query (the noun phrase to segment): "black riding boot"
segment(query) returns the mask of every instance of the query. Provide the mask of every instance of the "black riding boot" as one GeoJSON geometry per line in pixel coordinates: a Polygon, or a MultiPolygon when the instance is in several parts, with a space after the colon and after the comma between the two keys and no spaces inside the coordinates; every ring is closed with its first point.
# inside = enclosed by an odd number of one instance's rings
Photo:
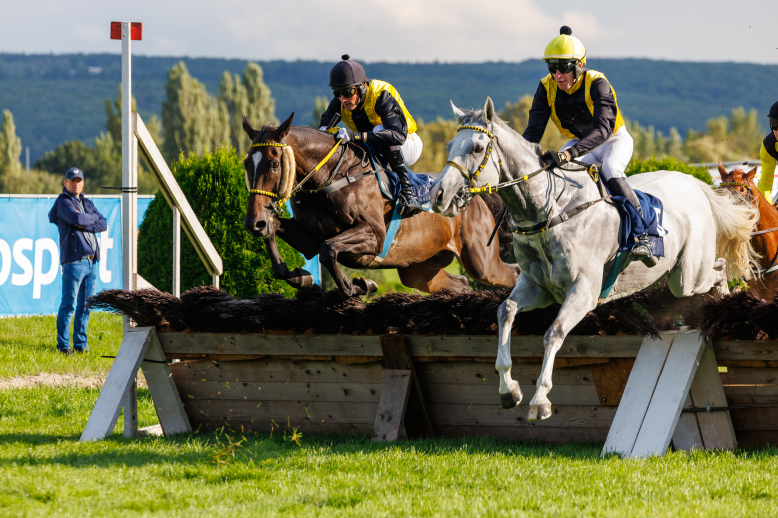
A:
{"type": "Polygon", "coordinates": [[[411,216],[419,212],[423,211],[423,207],[418,201],[409,182],[407,170],[402,152],[399,148],[389,151],[388,160],[393,171],[398,175],[401,188],[398,203],[402,202],[397,212],[404,216],[411,216]]]}
{"type": "MultiPolygon", "coordinates": [[[[630,252],[630,259],[642,261],[649,268],[653,267],[657,264],[657,260],[654,256],[648,236],[645,233],[636,238],[636,243],[632,248],[630,252]]],[[[612,178],[607,182],[612,194],[616,196],[623,196],[636,208],[641,217],[643,217],[641,205],[634,191],[625,178],[619,177],[612,178]]]]}

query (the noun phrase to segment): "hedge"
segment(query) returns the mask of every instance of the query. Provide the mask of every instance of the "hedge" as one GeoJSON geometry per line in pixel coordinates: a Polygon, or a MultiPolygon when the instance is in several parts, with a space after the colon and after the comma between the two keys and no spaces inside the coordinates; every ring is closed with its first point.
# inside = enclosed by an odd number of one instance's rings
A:
{"type": "MultiPolygon", "coordinates": [[[[220,287],[231,295],[241,298],[252,298],[261,293],[279,293],[291,297],[296,291],[285,282],[273,279],[271,265],[263,240],[252,236],[243,226],[246,211],[248,194],[246,189],[244,164],[231,146],[198,156],[193,153],[186,157],[180,154],[173,173],[180,187],[223,261],[224,272],[220,280],[220,287]]],[[[139,232],[138,245],[138,270],[141,276],[160,290],[170,292],[172,288],[172,212],[162,194],[158,192],[148,208],[139,232]]],[[[211,278],[188,239],[181,239],[181,293],[197,286],[211,284],[211,278]]],[[[290,270],[304,265],[304,258],[279,238],[278,243],[279,252],[290,270]]]]}
{"type": "Polygon", "coordinates": [[[665,156],[661,158],[656,158],[655,156],[649,159],[643,160],[632,159],[629,163],[625,171],[625,175],[629,176],[646,172],[660,171],[661,170],[682,172],[691,175],[700,180],[710,185],[714,185],[712,179],[706,168],[698,166],[693,166],[681,161],[674,157],[670,156],[665,156]]]}

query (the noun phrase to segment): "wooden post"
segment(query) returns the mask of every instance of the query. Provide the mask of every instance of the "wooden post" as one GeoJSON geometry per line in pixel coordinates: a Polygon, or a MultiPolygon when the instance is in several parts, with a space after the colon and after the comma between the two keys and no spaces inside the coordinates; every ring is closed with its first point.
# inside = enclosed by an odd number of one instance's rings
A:
{"type": "MultiPolygon", "coordinates": [[[[390,334],[379,337],[387,369],[410,371],[411,375],[408,399],[404,419],[405,430],[409,438],[418,438],[433,437],[434,433],[415,368],[406,339],[403,335],[390,334]]],[[[384,384],[384,389],[388,388],[384,384]]]]}
{"type": "Polygon", "coordinates": [[[136,437],[138,430],[137,407],[137,378],[133,377],[132,382],[129,386],[123,398],[122,403],[124,411],[124,436],[128,438],[136,437]]]}
{"type": "Polygon", "coordinates": [[[176,297],[180,297],[180,230],[181,226],[180,221],[180,212],[176,206],[172,207],[173,221],[173,249],[172,294],[176,297]]]}

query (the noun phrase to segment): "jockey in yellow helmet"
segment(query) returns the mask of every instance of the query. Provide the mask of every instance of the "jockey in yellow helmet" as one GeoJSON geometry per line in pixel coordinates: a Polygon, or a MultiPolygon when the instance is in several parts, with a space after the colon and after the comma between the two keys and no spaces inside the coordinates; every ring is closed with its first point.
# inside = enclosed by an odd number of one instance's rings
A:
{"type": "MultiPolygon", "coordinates": [[[[602,73],[586,68],[586,50],[580,40],[573,36],[570,27],[563,26],[558,37],[554,38],[546,47],[543,59],[547,64],[550,73],[541,80],[534,96],[527,127],[522,136],[530,142],[540,143],[550,118],[562,134],[570,139],[560,151],[548,150],[543,156],[544,162],[560,166],[573,159],[602,167],[602,175],[612,195],[626,197],[642,216],[641,206],[634,191],[628,183],[624,171],[632,156],[633,141],[628,132],[618,105],[615,91],[602,73]]],[[[655,266],[657,261],[653,255],[648,237],[644,234],[631,249],[631,259],[643,261],[649,267],[655,266]]]]}

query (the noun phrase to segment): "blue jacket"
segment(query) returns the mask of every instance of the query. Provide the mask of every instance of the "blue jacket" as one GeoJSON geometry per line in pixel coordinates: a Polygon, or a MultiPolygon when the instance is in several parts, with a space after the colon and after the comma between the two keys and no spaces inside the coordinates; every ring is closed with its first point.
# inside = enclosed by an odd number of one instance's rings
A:
{"type": "Polygon", "coordinates": [[[107,230],[107,222],[103,215],[97,210],[92,201],[86,198],[81,193],[80,197],[85,209],[85,213],[81,212],[77,196],[70,195],[64,188],[48,215],[50,223],[58,225],[60,240],[60,260],[61,264],[77,261],[85,256],[95,254],[95,260],[100,261],[99,240],[96,245],[97,250],[92,250],[83,232],[99,233],[107,230]]]}

